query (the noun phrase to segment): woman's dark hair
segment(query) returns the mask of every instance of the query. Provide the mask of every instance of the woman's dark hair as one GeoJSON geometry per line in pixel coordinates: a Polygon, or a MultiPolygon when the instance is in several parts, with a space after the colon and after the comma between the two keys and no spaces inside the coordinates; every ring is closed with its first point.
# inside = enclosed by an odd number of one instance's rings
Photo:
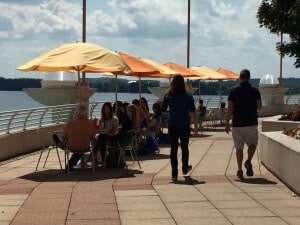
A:
{"type": "Polygon", "coordinates": [[[137,99],[133,99],[132,102],[132,104],[139,106],[139,100],[137,99]]]}
{"type": "Polygon", "coordinates": [[[162,115],[161,110],[161,104],[157,102],[155,102],[152,106],[153,113],[160,116],[162,115]]]}
{"type": "Polygon", "coordinates": [[[116,101],[115,103],[114,101],[113,108],[113,112],[117,113],[117,107],[123,107],[123,102],[121,101],[116,101]]]}
{"type": "Polygon", "coordinates": [[[106,120],[111,119],[113,116],[113,108],[110,102],[105,102],[102,107],[101,112],[101,118],[103,121],[106,120]],[[109,109],[109,113],[107,116],[105,113],[105,107],[106,105],[109,109]]]}
{"type": "MultiPolygon", "coordinates": [[[[141,97],[140,100],[141,105],[143,108],[143,104],[145,106],[147,111],[149,112],[149,108],[148,103],[145,97],[141,97]]],[[[145,109],[144,110],[145,112],[145,109]]]]}
{"type": "Polygon", "coordinates": [[[183,76],[179,74],[175,74],[177,75],[174,75],[170,85],[170,88],[168,92],[169,95],[175,95],[180,94],[186,92],[186,89],[183,76]]]}

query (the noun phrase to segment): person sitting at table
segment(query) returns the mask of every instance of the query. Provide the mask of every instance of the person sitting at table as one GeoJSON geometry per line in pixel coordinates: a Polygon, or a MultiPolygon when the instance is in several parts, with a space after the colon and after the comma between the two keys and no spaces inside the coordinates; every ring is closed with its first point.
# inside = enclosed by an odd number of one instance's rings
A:
{"type": "Polygon", "coordinates": [[[67,148],[73,152],[73,153],[68,163],[69,169],[73,170],[73,168],[78,162],[82,155],[82,150],[90,149],[90,145],[93,140],[94,142],[95,133],[94,124],[93,126],[93,121],[88,119],[88,111],[86,106],[81,104],[78,108],[77,113],[74,120],[68,122],[64,128],[62,136],[62,141],[67,144],[67,148]],[[77,149],[78,153],[75,153],[77,149]]]}
{"type": "Polygon", "coordinates": [[[106,149],[107,141],[116,141],[118,138],[119,126],[119,122],[118,117],[114,116],[113,113],[113,109],[111,103],[107,102],[105,102],[102,107],[101,112],[101,118],[99,121],[99,128],[98,132],[100,133],[97,138],[97,142],[94,150],[95,158],[95,165],[98,165],[100,161],[99,160],[99,150],[101,154],[102,164],[103,165],[105,165],[105,161],[106,149]]]}
{"type": "Polygon", "coordinates": [[[140,100],[140,105],[146,114],[149,115],[149,111],[150,111],[147,99],[145,97],[141,97],[140,100]]]}
{"type": "Polygon", "coordinates": [[[206,108],[203,104],[203,100],[201,99],[199,99],[199,104],[198,109],[199,115],[200,117],[204,117],[206,113],[206,108]]]}
{"type": "Polygon", "coordinates": [[[126,107],[126,111],[128,116],[130,120],[130,123],[131,129],[136,130],[140,129],[139,128],[139,119],[137,113],[137,109],[136,105],[132,104],[130,104],[126,107]]]}
{"type": "Polygon", "coordinates": [[[126,109],[121,101],[116,101],[113,106],[113,110],[115,114],[118,118],[119,122],[119,125],[121,128],[119,132],[120,137],[121,136],[125,134],[125,132],[126,132],[131,129],[131,122],[129,117],[127,113],[126,114],[126,109]]]}
{"type": "Polygon", "coordinates": [[[140,101],[138,99],[134,99],[132,102],[136,107],[137,111],[137,115],[139,119],[139,128],[141,128],[148,127],[149,125],[149,113],[148,115],[147,110],[144,105],[144,108],[142,107],[140,101]]]}
{"type": "Polygon", "coordinates": [[[161,104],[159,102],[155,102],[154,104],[153,102],[152,109],[153,113],[152,120],[156,120],[151,123],[156,123],[161,121],[162,114],[161,109],[161,104]]]}

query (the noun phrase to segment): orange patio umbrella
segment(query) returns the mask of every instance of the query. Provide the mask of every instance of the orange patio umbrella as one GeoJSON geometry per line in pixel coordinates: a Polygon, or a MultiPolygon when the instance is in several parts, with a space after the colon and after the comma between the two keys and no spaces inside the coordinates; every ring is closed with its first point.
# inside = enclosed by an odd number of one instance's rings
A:
{"type": "Polygon", "coordinates": [[[139,100],[141,97],[141,77],[148,77],[155,74],[159,73],[159,70],[155,67],[144,61],[136,57],[125,53],[120,52],[118,53],[130,69],[130,73],[122,72],[123,75],[130,76],[138,77],[139,79],[139,100]]]}
{"type": "Polygon", "coordinates": [[[128,75],[126,76],[144,77],[148,77],[151,75],[153,75],[159,73],[159,70],[155,67],[144,61],[139,58],[136,57],[122,52],[118,52],[118,53],[121,57],[125,63],[130,69],[131,70],[127,72],[123,71],[122,73],[122,71],[118,74],[128,75]]]}
{"type": "Polygon", "coordinates": [[[232,80],[239,79],[239,75],[236,73],[232,71],[225,68],[218,68],[216,71],[224,75],[226,75],[227,79],[228,80],[232,80]]]}
{"type": "MultiPolygon", "coordinates": [[[[131,70],[127,71],[120,71],[116,73],[108,74],[110,73],[105,73],[105,75],[115,75],[116,79],[116,83],[117,81],[117,75],[119,74],[127,76],[139,77],[139,96],[141,99],[141,83],[140,81],[142,77],[152,77],[150,76],[156,74],[160,73],[159,69],[156,67],[132,55],[127,54],[122,52],[118,52],[119,55],[125,63],[129,68],[131,70]]],[[[116,100],[117,98],[117,89],[116,91],[116,100]]],[[[117,82],[116,84],[116,89],[117,87],[117,82]]]]}

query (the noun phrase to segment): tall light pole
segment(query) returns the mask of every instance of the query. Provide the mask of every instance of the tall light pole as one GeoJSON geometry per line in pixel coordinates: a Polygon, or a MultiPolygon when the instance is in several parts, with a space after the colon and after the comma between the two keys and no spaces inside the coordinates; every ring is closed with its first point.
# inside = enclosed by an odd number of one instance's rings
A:
{"type": "Polygon", "coordinates": [[[191,9],[190,4],[190,0],[188,0],[188,11],[187,26],[187,64],[186,64],[189,69],[190,63],[190,7],[191,9]]]}
{"type": "Polygon", "coordinates": [[[283,57],[282,52],[283,36],[283,34],[281,31],[280,36],[280,72],[279,81],[279,85],[282,86],[282,61],[283,57]]]}
{"type": "Polygon", "coordinates": [[[83,12],[82,17],[82,42],[86,42],[86,0],[83,0],[83,4],[82,8],[83,12]]]}
{"type": "MultiPolygon", "coordinates": [[[[86,40],[86,0],[83,0],[82,7],[82,12],[83,10],[82,15],[82,42],[84,42],[85,44],[86,40]]],[[[85,83],[86,83],[86,79],[85,72],[82,72],[82,82],[85,83]]]]}

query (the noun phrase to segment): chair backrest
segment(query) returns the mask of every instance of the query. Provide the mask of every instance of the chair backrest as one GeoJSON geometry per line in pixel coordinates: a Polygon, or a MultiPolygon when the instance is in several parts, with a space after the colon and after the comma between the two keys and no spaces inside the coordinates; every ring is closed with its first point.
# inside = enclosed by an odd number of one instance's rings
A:
{"type": "Polygon", "coordinates": [[[124,135],[120,137],[118,141],[119,147],[120,149],[129,148],[134,148],[136,144],[136,131],[134,130],[131,130],[127,131],[124,135]]]}
{"type": "Polygon", "coordinates": [[[60,142],[61,142],[57,134],[54,133],[52,136],[53,141],[56,146],[59,146],[60,142]]]}

